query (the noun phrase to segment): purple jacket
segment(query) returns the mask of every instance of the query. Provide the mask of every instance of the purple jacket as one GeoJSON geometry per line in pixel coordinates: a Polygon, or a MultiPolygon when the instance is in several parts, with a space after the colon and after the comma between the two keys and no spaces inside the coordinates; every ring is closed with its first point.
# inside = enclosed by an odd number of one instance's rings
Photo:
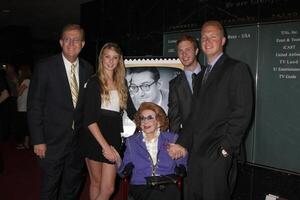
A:
{"type": "MultiPolygon", "coordinates": [[[[121,165],[118,170],[120,174],[124,168],[128,163],[132,162],[134,166],[132,173],[130,184],[139,185],[147,184],[144,177],[151,176],[153,167],[152,161],[150,155],[147,150],[145,143],[143,141],[143,136],[142,132],[139,132],[126,139],[126,149],[124,155],[123,161],[121,165]]],[[[157,164],[155,170],[156,175],[163,175],[175,173],[174,172],[176,165],[183,164],[186,168],[187,159],[187,155],[183,158],[177,160],[173,160],[168,154],[167,149],[167,145],[170,143],[175,143],[179,135],[173,133],[167,132],[161,132],[158,139],[158,147],[157,164]]]]}

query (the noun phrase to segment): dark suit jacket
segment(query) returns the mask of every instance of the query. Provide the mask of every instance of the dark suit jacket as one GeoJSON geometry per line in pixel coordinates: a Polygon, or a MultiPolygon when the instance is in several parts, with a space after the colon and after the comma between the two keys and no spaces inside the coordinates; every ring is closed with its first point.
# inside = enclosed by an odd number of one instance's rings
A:
{"type": "Polygon", "coordinates": [[[82,59],[79,59],[79,94],[76,109],[73,108],[71,93],[69,84],[62,56],[62,54],[57,54],[37,64],[34,70],[33,77],[31,81],[28,98],[27,110],[28,120],[30,131],[32,144],[41,144],[45,143],[47,146],[46,157],[52,158],[56,158],[63,155],[66,150],[77,138],[82,126],[82,113],[84,90],[84,85],[93,72],[93,69],[91,65],[82,59]],[[75,123],[74,131],[72,128],[73,120],[75,123]]]}
{"type": "MultiPolygon", "coordinates": [[[[180,134],[177,142],[189,150],[190,160],[189,167],[193,168],[193,165],[201,165],[207,168],[211,168],[213,166],[204,163],[210,163],[217,159],[221,156],[221,148],[225,149],[230,155],[234,156],[239,154],[242,140],[249,125],[252,113],[253,97],[252,84],[252,80],[248,66],[243,63],[228,57],[227,55],[223,54],[216,63],[211,71],[205,84],[204,85],[198,84],[196,89],[195,98],[192,103],[193,109],[185,127],[183,129],[183,134],[180,134]]],[[[201,182],[201,177],[197,177],[197,169],[189,171],[189,177],[201,182]]]]}
{"type": "MultiPolygon", "coordinates": [[[[170,81],[169,85],[168,116],[170,124],[170,131],[177,133],[180,133],[191,111],[193,94],[191,90],[187,79],[184,71],[181,71],[180,74],[170,81]]],[[[202,78],[203,72],[203,68],[199,74],[198,72],[197,79],[196,83],[197,82],[202,78]]]]}
{"type": "Polygon", "coordinates": [[[187,148],[192,146],[192,150],[201,154],[206,154],[208,150],[211,150],[222,146],[225,149],[230,153],[237,154],[239,153],[239,148],[243,137],[251,119],[253,102],[252,80],[248,66],[246,64],[230,58],[227,55],[223,54],[213,68],[205,84],[201,86],[201,83],[197,87],[197,95],[193,104],[194,108],[189,119],[188,126],[185,127],[184,132],[191,137],[184,136],[179,138],[180,143],[187,148]]]}

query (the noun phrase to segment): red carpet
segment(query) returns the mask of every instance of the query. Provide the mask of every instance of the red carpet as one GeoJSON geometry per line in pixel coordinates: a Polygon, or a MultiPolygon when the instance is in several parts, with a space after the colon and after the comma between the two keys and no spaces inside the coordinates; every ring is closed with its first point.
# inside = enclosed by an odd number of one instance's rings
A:
{"type": "Polygon", "coordinates": [[[1,144],[0,150],[4,160],[4,173],[0,177],[0,200],[17,200],[21,199],[26,200],[34,200],[38,199],[39,191],[40,176],[40,172],[36,162],[34,158],[33,151],[31,150],[15,150],[15,144],[11,143],[1,144]]]}
{"type": "MultiPolygon", "coordinates": [[[[35,156],[32,149],[30,150],[16,150],[14,142],[7,142],[4,144],[0,144],[0,152],[4,159],[5,168],[4,174],[0,174],[0,200],[39,200],[40,176],[40,171],[35,160],[35,156]]],[[[239,178],[238,178],[236,190],[233,196],[233,200],[264,200],[266,195],[270,193],[292,200],[300,200],[300,176],[297,176],[285,173],[268,170],[261,168],[246,165],[244,166],[239,166],[239,178]]],[[[82,191],[80,200],[88,200],[88,180],[87,180],[82,191]]],[[[122,200],[121,195],[121,191],[118,191],[116,195],[111,200],[122,200]]]]}
{"type": "MultiPolygon", "coordinates": [[[[7,142],[0,145],[0,151],[3,157],[4,161],[4,173],[0,175],[0,200],[39,200],[40,178],[40,171],[36,161],[35,156],[32,149],[28,150],[16,150],[14,142],[7,142]]],[[[80,200],[88,200],[88,180],[86,183],[81,194],[80,200]]],[[[117,192],[113,199],[114,200],[122,200],[120,193],[121,192],[117,192]]]]}

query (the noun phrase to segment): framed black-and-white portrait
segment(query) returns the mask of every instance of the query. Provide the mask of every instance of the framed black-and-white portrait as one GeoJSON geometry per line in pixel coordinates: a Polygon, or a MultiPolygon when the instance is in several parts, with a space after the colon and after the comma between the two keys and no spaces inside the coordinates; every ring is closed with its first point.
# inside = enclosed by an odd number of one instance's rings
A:
{"type": "Polygon", "coordinates": [[[153,102],[161,106],[167,114],[168,108],[168,99],[169,81],[175,77],[183,68],[183,67],[179,59],[165,58],[150,59],[144,58],[140,58],[136,59],[125,59],[126,73],[126,79],[128,84],[130,95],[137,110],[142,102],[153,102]]]}

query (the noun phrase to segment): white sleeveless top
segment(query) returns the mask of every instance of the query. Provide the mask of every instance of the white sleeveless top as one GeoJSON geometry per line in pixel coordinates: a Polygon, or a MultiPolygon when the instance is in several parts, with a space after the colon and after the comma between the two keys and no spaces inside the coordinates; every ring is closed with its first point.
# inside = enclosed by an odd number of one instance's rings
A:
{"type": "Polygon", "coordinates": [[[110,101],[106,101],[102,100],[101,104],[101,108],[107,110],[113,111],[120,112],[120,107],[119,96],[117,90],[111,90],[109,93],[110,97],[110,101]]]}

